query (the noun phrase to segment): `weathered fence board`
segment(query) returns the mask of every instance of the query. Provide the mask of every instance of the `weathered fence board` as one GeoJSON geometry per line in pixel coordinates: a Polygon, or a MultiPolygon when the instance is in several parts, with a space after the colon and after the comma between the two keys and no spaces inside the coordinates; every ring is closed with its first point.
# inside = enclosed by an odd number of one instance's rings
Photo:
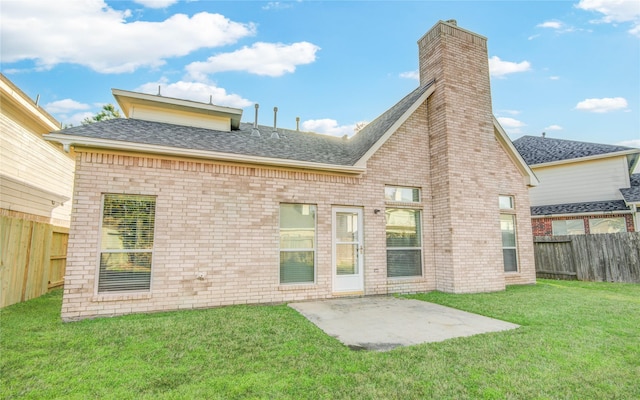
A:
{"type": "Polygon", "coordinates": [[[66,249],[68,238],[68,231],[64,228],[58,228],[48,224],[23,219],[4,216],[0,216],[0,307],[31,299],[39,296],[49,291],[53,279],[60,285],[63,279],[66,262],[66,249]]]}
{"type": "Polygon", "coordinates": [[[599,281],[640,283],[640,232],[628,232],[626,233],[540,237],[534,239],[535,260],[537,276],[543,278],[574,279],[585,281],[599,281]]]}

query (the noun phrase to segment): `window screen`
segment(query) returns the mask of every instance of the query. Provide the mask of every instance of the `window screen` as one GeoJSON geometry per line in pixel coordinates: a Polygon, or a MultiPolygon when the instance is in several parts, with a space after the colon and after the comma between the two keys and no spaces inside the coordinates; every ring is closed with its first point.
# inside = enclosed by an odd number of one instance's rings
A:
{"type": "Polygon", "coordinates": [[[101,245],[100,264],[98,282],[98,292],[127,291],[142,291],[150,289],[155,219],[155,208],[156,200],[154,196],[131,195],[121,194],[104,194],[103,199],[103,209],[101,227],[101,245]]]}

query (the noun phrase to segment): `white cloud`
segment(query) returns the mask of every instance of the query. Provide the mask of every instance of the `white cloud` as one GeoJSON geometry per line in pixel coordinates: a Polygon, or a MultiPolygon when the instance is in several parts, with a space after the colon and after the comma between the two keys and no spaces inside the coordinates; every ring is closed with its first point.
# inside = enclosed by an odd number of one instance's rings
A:
{"type": "Polygon", "coordinates": [[[133,0],[134,2],[142,5],[148,8],[152,8],[157,9],[166,8],[178,2],[178,0],[133,0]]]}
{"type": "Polygon", "coordinates": [[[491,76],[498,77],[502,77],[508,74],[523,72],[529,71],[532,67],[528,61],[523,61],[518,63],[514,62],[504,61],[497,57],[498,56],[494,56],[489,59],[489,68],[491,76]]]}
{"type": "Polygon", "coordinates": [[[630,22],[633,26],[627,31],[633,35],[640,36],[640,7],[637,0],[580,0],[576,7],[582,10],[596,12],[603,14],[602,18],[592,22],[599,23],[619,23],[630,22]]]}
{"type": "Polygon", "coordinates": [[[562,28],[563,25],[562,22],[558,21],[547,21],[537,25],[537,27],[544,28],[558,29],[562,28]]]}
{"type": "Polygon", "coordinates": [[[411,71],[403,72],[398,75],[402,78],[417,80],[419,80],[419,74],[418,70],[415,70],[411,71]]]}
{"type": "Polygon", "coordinates": [[[70,115],[62,114],[58,119],[63,122],[63,125],[70,125],[77,126],[81,125],[84,120],[92,117],[100,111],[95,112],[87,112],[75,113],[70,115]]]}
{"type": "Polygon", "coordinates": [[[575,109],[578,110],[597,113],[605,113],[618,110],[623,110],[627,108],[627,102],[625,98],[619,97],[613,98],[596,98],[586,99],[580,102],[576,105],[575,109]]]}
{"type": "Polygon", "coordinates": [[[575,7],[588,11],[593,11],[598,12],[604,15],[601,21],[606,23],[617,22],[623,22],[636,21],[640,16],[640,9],[637,0],[581,0],[575,7]]]}
{"type": "Polygon", "coordinates": [[[316,120],[307,120],[302,123],[302,130],[312,132],[324,134],[341,137],[345,135],[349,136],[353,136],[355,132],[355,129],[358,124],[344,125],[338,125],[337,121],[333,119],[318,119],[316,120]]]}
{"type": "Polygon", "coordinates": [[[239,108],[248,107],[254,103],[236,94],[228,94],[225,89],[213,85],[200,82],[193,82],[181,81],[170,83],[165,79],[158,82],[149,82],[142,85],[135,89],[135,91],[152,94],[157,94],[159,85],[161,88],[161,95],[163,96],[196,101],[206,103],[208,103],[211,95],[211,102],[216,105],[239,108]]]}
{"type": "Polygon", "coordinates": [[[309,42],[301,42],[290,44],[257,42],[252,45],[230,53],[224,53],[209,57],[205,62],[193,62],[185,67],[191,76],[197,80],[206,80],[207,74],[228,71],[244,71],[258,75],[275,77],[294,72],[297,66],[311,63],[315,61],[317,52],[321,48],[309,42]]]}
{"type": "Polygon", "coordinates": [[[550,76],[549,79],[552,80],[558,80],[561,78],[558,76],[550,76]]]}
{"type": "Polygon", "coordinates": [[[616,143],[616,145],[640,148],[640,139],[634,139],[630,140],[627,140],[616,143]]]}
{"type": "Polygon", "coordinates": [[[497,117],[497,119],[500,124],[505,130],[509,135],[522,134],[521,128],[527,125],[523,123],[523,122],[513,118],[507,117],[497,117]]]}
{"type": "Polygon", "coordinates": [[[521,111],[517,110],[511,110],[505,109],[503,110],[499,110],[498,113],[512,115],[517,115],[521,114],[521,111]]]}
{"type": "Polygon", "coordinates": [[[48,103],[43,106],[46,111],[52,114],[64,114],[75,111],[82,110],[87,110],[91,108],[91,106],[87,104],[81,103],[77,101],[66,98],[68,99],[59,100],[48,103]]]}
{"type": "Polygon", "coordinates": [[[281,9],[285,9],[293,7],[292,3],[287,2],[273,1],[268,3],[261,8],[264,10],[281,9]]]}
{"type": "Polygon", "coordinates": [[[545,131],[558,131],[564,129],[560,126],[555,124],[553,125],[551,125],[544,128],[545,131]]]}
{"type": "Polygon", "coordinates": [[[164,64],[167,58],[183,56],[201,48],[211,48],[234,43],[241,38],[255,34],[255,24],[234,22],[219,14],[201,12],[190,17],[184,14],[175,14],[163,21],[156,22],[144,21],[126,22],[131,15],[129,10],[121,11],[112,9],[102,0],[67,0],[63,6],[54,1],[25,0],[3,2],[0,31],[3,41],[0,55],[4,63],[33,60],[38,69],[49,69],[60,63],[70,63],[82,65],[102,73],[116,73],[131,72],[142,67],[157,67],[164,64]]]}

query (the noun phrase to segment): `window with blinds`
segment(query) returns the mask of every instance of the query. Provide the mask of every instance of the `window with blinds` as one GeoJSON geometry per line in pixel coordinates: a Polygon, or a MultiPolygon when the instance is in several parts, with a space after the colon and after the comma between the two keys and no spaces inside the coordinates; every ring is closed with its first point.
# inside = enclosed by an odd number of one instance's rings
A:
{"type": "Polygon", "coordinates": [[[148,291],[150,288],[154,234],[156,197],[152,196],[119,194],[104,194],[103,199],[103,208],[101,226],[101,249],[98,282],[98,293],[129,291],[148,291]]]}
{"type": "Polygon", "coordinates": [[[513,196],[499,196],[499,206],[501,211],[500,218],[500,223],[502,242],[504,270],[506,272],[518,272],[518,261],[517,244],[516,225],[515,204],[513,196]]]}
{"type": "Polygon", "coordinates": [[[421,227],[421,214],[420,210],[408,209],[386,208],[386,233],[387,255],[387,277],[401,277],[422,276],[422,250],[421,227]]]}
{"type": "Polygon", "coordinates": [[[280,283],[313,283],[315,279],[316,206],[307,204],[280,204],[280,283]]]}

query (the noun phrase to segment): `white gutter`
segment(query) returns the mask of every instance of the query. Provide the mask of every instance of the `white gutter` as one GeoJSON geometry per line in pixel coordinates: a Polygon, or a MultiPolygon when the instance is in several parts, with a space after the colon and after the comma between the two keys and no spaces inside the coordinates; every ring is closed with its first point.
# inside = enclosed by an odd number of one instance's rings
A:
{"type": "Polygon", "coordinates": [[[86,137],[55,133],[51,133],[43,136],[45,140],[61,143],[65,151],[69,151],[71,145],[76,146],[91,148],[116,150],[128,152],[135,152],[202,159],[240,163],[274,166],[299,169],[306,169],[357,175],[365,172],[367,167],[330,164],[256,156],[218,152],[214,151],[190,149],[155,145],[86,137]]]}

